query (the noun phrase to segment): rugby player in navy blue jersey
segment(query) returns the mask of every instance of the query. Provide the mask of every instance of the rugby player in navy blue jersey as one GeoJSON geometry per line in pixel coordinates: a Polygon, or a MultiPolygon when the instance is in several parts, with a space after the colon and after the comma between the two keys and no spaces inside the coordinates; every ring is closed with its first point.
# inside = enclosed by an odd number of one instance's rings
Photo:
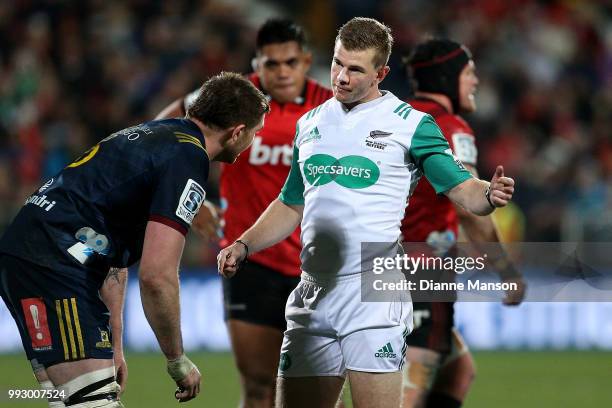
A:
{"type": "Polygon", "coordinates": [[[119,397],[127,372],[121,346],[121,315],[127,267],[140,260],[139,276],[143,308],[167,361],[167,371],[180,389],[175,394],[178,401],[186,401],[198,396],[201,376],[197,368],[184,354],[180,324],[178,269],[186,234],[206,194],[203,187],[208,175],[210,160],[232,163],[251,143],[255,133],[261,128],[269,106],[263,94],[239,74],[223,73],[206,82],[184,118],[148,122],[116,132],[94,146],[48,181],[26,200],[25,204],[0,241],[0,294],[17,324],[26,354],[43,389],[51,391],[50,407],[122,407],[119,397]]]}

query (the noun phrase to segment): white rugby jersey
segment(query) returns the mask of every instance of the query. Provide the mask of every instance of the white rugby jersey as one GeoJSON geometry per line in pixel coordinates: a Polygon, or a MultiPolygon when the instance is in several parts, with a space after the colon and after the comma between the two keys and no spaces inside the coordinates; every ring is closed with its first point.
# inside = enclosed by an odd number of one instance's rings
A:
{"type": "Polygon", "coordinates": [[[385,242],[392,249],[397,243],[400,233],[400,224],[409,196],[423,173],[439,193],[446,191],[471,177],[459,161],[454,158],[447,142],[431,116],[416,110],[387,91],[383,91],[383,96],[368,102],[360,104],[347,111],[337,99],[333,98],[303,116],[297,123],[291,170],[279,197],[284,204],[304,204],[304,211],[301,226],[302,256],[302,270],[316,278],[329,279],[330,275],[349,275],[361,272],[361,242],[385,242]]]}

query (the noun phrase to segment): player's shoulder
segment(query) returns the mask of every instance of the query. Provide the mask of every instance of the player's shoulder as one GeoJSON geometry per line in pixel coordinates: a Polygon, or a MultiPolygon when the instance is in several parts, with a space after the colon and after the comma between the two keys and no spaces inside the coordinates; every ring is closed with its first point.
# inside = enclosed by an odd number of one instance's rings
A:
{"type": "Polygon", "coordinates": [[[392,125],[398,128],[398,130],[410,133],[414,132],[424,118],[428,116],[426,112],[416,109],[409,103],[398,98],[394,95],[385,95],[386,100],[379,110],[379,115],[376,120],[384,120],[387,124],[392,125]]]}
{"type": "Polygon", "coordinates": [[[448,118],[444,119],[448,122],[448,125],[454,133],[462,133],[471,135],[473,138],[474,132],[470,125],[467,122],[467,121],[460,116],[456,114],[449,114],[448,118]]]}
{"type": "Polygon", "coordinates": [[[208,156],[203,135],[198,126],[191,120],[184,118],[173,118],[148,122],[146,124],[151,130],[151,134],[158,136],[151,138],[151,143],[156,145],[160,155],[168,157],[176,155],[192,155],[196,157],[203,156],[208,160],[208,156]]]}

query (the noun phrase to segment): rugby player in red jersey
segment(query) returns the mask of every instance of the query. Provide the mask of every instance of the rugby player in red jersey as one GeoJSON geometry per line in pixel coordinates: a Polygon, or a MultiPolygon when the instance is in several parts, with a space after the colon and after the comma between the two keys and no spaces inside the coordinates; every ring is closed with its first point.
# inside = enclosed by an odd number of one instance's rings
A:
{"type": "MultiPolygon", "coordinates": [[[[408,345],[404,375],[404,407],[422,407],[453,408],[460,407],[468,391],[475,374],[474,362],[460,334],[453,326],[454,302],[414,302],[415,329],[407,338],[408,345]]],[[[410,75],[414,81],[416,91],[413,99],[409,100],[410,106],[433,116],[457,158],[462,161],[465,167],[476,176],[477,151],[474,133],[467,122],[457,114],[476,111],[474,96],[478,82],[471,53],[465,46],[446,39],[431,39],[419,44],[407,60],[410,75]]],[[[457,239],[459,222],[469,242],[499,242],[499,237],[491,216],[478,217],[455,205],[445,195],[437,195],[429,182],[423,177],[414,192],[402,223],[402,235],[404,242],[426,242],[432,246],[453,246],[457,239]]],[[[525,285],[517,271],[502,257],[496,266],[504,280],[517,282],[519,290],[507,293],[504,303],[511,305],[520,304],[524,295],[525,285]]]]}
{"type": "MultiPolygon", "coordinates": [[[[223,246],[229,245],[254,223],[271,202],[276,199],[288,175],[292,157],[292,146],[297,119],[331,97],[332,92],[306,76],[311,64],[311,55],[305,48],[304,29],[290,20],[270,19],[259,29],[256,42],[256,55],[253,61],[254,72],[247,77],[270,98],[271,111],[267,116],[264,128],[258,132],[251,147],[242,154],[232,166],[224,166],[221,171],[220,184],[221,201],[225,201],[223,246]]],[[[300,233],[298,229],[283,242],[251,256],[242,273],[231,279],[223,279],[225,316],[242,385],[242,407],[273,407],[280,348],[286,325],[284,311],[287,298],[299,281],[300,269],[300,233]]],[[[209,233],[215,230],[213,215],[210,206],[202,208],[193,226],[209,233]]],[[[157,118],[180,116],[196,94],[192,93],[167,107],[157,118]]]]}

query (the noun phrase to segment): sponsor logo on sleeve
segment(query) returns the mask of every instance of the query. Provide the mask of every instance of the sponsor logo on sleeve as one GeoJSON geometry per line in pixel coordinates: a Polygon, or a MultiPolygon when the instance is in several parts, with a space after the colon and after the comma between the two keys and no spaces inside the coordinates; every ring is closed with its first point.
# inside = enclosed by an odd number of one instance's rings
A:
{"type": "Polygon", "coordinates": [[[453,147],[455,156],[462,162],[468,164],[475,165],[477,161],[477,149],[475,143],[474,137],[472,135],[465,133],[455,133],[452,135],[453,147]]]}
{"type": "Polygon", "coordinates": [[[186,184],[181,196],[175,213],[177,217],[183,220],[191,226],[193,219],[197,213],[205,198],[205,191],[197,182],[192,179],[189,179],[186,184]]]}
{"type": "Polygon", "coordinates": [[[461,170],[466,170],[465,166],[464,166],[463,162],[456,157],[451,149],[449,148],[450,149],[446,149],[444,153],[445,153],[452,157],[457,165],[461,170]]]}

